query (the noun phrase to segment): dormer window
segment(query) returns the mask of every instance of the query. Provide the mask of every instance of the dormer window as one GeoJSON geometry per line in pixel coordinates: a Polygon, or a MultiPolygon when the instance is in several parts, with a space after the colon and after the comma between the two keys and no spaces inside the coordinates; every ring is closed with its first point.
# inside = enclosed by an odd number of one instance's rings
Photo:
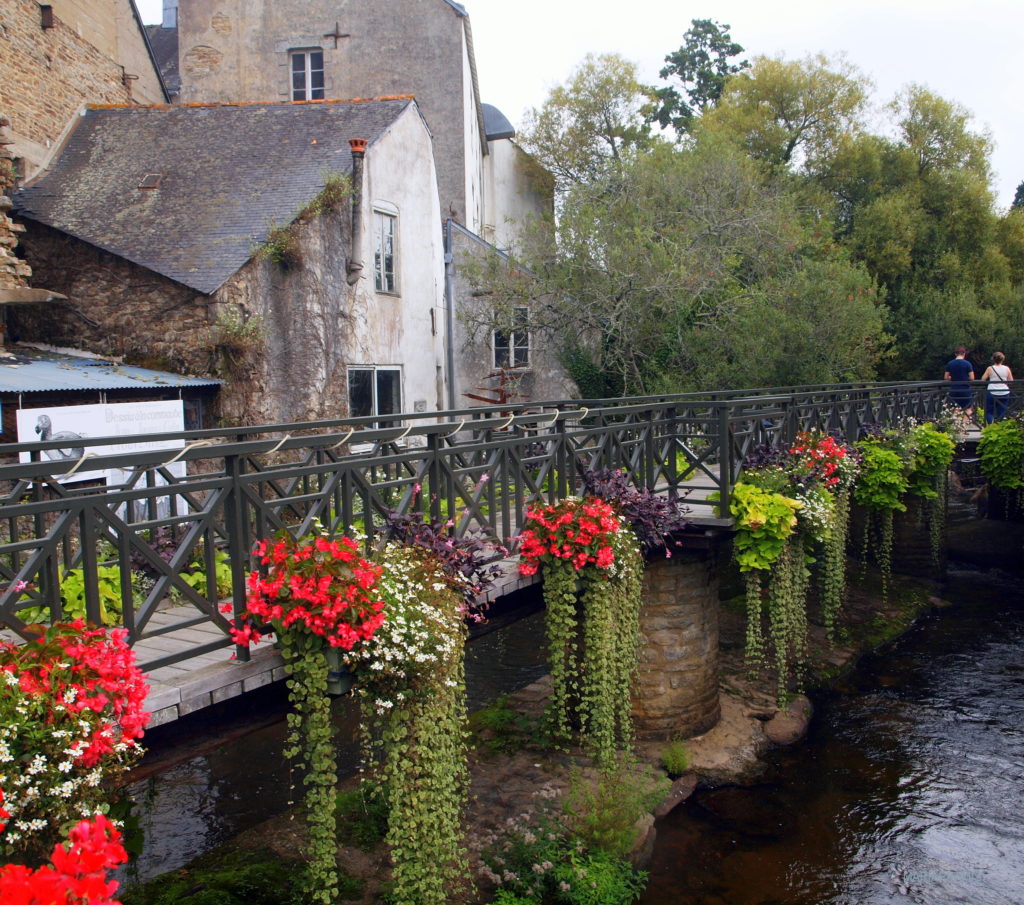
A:
{"type": "Polygon", "coordinates": [[[291,90],[291,100],[296,101],[324,99],[324,60],[323,51],[319,49],[293,50],[290,54],[291,90]]]}

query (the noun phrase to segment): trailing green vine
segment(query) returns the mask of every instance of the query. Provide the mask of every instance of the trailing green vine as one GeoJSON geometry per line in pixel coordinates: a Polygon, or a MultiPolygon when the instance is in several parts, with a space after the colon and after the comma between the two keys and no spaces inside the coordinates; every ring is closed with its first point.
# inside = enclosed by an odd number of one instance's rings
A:
{"type": "Polygon", "coordinates": [[[395,905],[443,905],[468,884],[468,865],[462,842],[462,820],[468,788],[466,703],[464,665],[465,624],[462,591],[433,557],[418,548],[389,544],[381,554],[382,575],[379,585],[389,618],[369,641],[353,649],[346,659],[354,674],[362,712],[364,768],[368,780],[383,787],[388,810],[387,842],[392,858],[392,887],[388,900],[395,905]]]}
{"type": "Polygon", "coordinates": [[[548,644],[551,662],[552,692],[549,702],[549,717],[555,735],[567,741],[576,730],[600,763],[610,763],[617,748],[628,747],[632,741],[630,694],[638,660],[641,589],[641,563],[637,539],[608,502],[595,498],[569,498],[556,505],[530,510],[522,537],[520,572],[528,576],[543,568],[548,644]]]}
{"type": "Polygon", "coordinates": [[[858,466],[852,450],[832,437],[813,432],[801,432],[789,448],[761,447],[745,460],[741,479],[734,488],[729,510],[735,521],[734,555],[745,578],[747,619],[745,656],[750,668],[764,667],[770,640],[780,703],[785,699],[791,675],[799,676],[809,648],[807,603],[810,572],[808,567],[821,548],[822,611],[830,637],[845,594],[845,552],[849,514],[849,490],[858,466]],[[767,635],[762,624],[767,616],[767,635]]]}
{"type": "Polygon", "coordinates": [[[886,602],[891,578],[893,527],[893,512],[907,510],[902,498],[909,486],[908,473],[903,457],[891,445],[894,434],[890,433],[861,440],[857,445],[862,457],[861,469],[853,494],[853,500],[867,511],[864,529],[865,555],[872,529],[876,536],[875,554],[882,578],[882,601],[886,602]]]}
{"type": "Polygon", "coordinates": [[[280,645],[288,678],[286,683],[291,707],[285,751],[294,768],[303,772],[304,801],[308,835],[306,858],[307,900],[320,905],[335,905],[339,895],[338,884],[335,802],[337,793],[337,772],[327,684],[327,648],[350,650],[369,640],[384,622],[384,604],[376,587],[381,568],[359,557],[357,542],[343,536],[339,541],[315,535],[298,540],[284,531],[271,540],[262,541],[254,551],[262,571],[250,574],[247,607],[242,624],[232,628],[233,639],[240,644],[259,642],[265,623],[270,623],[280,645]]]}

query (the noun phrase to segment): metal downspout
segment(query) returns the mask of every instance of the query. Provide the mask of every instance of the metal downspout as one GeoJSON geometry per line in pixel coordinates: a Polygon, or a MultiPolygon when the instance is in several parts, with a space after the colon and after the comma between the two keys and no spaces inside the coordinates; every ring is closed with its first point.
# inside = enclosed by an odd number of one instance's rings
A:
{"type": "Polygon", "coordinates": [[[444,224],[445,299],[446,337],[447,402],[447,409],[456,410],[454,332],[455,321],[454,312],[454,266],[452,218],[446,218],[444,224]]]}

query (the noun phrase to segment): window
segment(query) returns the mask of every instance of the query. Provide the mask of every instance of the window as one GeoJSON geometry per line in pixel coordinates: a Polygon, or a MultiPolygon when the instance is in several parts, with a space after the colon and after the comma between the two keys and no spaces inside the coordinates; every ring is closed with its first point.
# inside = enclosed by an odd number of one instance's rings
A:
{"type": "Polygon", "coordinates": [[[375,209],[373,216],[374,222],[374,249],[375,286],[377,291],[398,294],[396,275],[396,228],[397,218],[394,214],[375,209]]]}
{"type": "Polygon", "coordinates": [[[493,336],[494,360],[494,368],[521,368],[530,366],[530,351],[529,312],[527,307],[515,307],[512,312],[510,322],[506,329],[495,329],[493,336]]]}
{"type": "Polygon", "coordinates": [[[324,60],[322,50],[304,50],[290,52],[291,66],[291,99],[295,101],[321,99],[325,98],[324,87],[324,60]]]}
{"type": "Polygon", "coordinates": [[[396,368],[361,367],[348,369],[349,417],[368,417],[376,415],[393,415],[401,412],[401,370],[396,368]]]}

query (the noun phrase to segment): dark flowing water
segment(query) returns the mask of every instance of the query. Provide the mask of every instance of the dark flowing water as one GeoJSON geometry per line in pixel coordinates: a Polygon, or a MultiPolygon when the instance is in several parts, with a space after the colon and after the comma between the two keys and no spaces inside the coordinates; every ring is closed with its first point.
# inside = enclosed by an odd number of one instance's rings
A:
{"type": "MultiPolygon", "coordinates": [[[[225,708],[219,725],[208,719],[182,721],[156,733],[137,779],[126,791],[134,803],[135,837],[142,851],[118,878],[129,884],[175,869],[245,830],[288,809],[290,796],[288,768],[282,753],[287,705],[283,690],[276,688],[225,708]]],[[[547,672],[542,614],[535,613],[471,641],[466,650],[467,690],[471,710],[527,684],[547,672]]],[[[359,714],[349,695],[334,701],[339,765],[344,773],[357,768],[358,746],[354,736],[359,714]]]]}
{"type": "Polygon", "coordinates": [[[816,702],[816,715],[807,743],[775,754],[763,782],[751,789],[726,788],[699,793],[659,825],[658,844],[643,905],[952,905],[1019,905],[1024,902],[1024,598],[1019,585],[966,573],[953,576],[945,596],[959,604],[917,627],[894,648],[864,663],[853,678],[816,702]]]}

